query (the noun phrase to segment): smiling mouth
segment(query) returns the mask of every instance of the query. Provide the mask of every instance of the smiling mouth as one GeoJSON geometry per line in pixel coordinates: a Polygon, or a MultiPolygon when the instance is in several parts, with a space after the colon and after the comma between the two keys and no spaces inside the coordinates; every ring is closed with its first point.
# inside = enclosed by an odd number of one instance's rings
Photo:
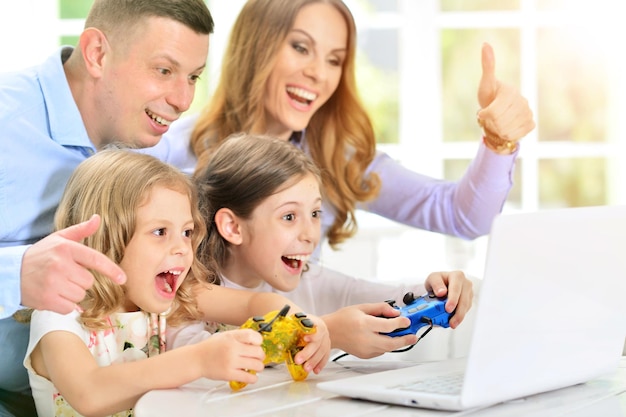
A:
{"type": "Polygon", "coordinates": [[[309,260],[310,256],[306,255],[288,255],[286,256],[282,256],[281,259],[287,266],[294,269],[298,269],[309,260]]]}
{"type": "Polygon", "coordinates": [[[153,113],[148,109],[144,110],[148,116],[154,121],[158,124],[162,126],[168,126],[172,123],[171,122],[153,113]]]}
{"type": "Polygon", "coordinates": [[[317,98],[317,94],[308,91],[301,88],[293,87],[287,87],[286,90],[290,98],[300,103],[309,105],[317,98]]]}
{"type": "Polygon", "coordinates": [[[157,275],[158,280],[157,281],[157,285],[163,292],[170,293],[174,292],[176,285],[177,280],[181,273],[181,271],[165,271],[157,275]]]}

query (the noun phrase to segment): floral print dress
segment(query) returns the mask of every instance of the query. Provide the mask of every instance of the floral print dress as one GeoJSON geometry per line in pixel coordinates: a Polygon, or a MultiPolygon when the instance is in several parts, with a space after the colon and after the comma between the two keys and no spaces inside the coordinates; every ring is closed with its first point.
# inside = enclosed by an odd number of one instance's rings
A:
{"type": "MultiPolygon", "coordinates": [[[[84,329],[79,322],[79,313],[75,312],[65,315],[44,311],[34,311],[31,321],[31,338],[24,363],[29,373],[30,382],[39,416],[71,417],[81,417],[63,397],[49,380],[35,373],[30,364],[30,354],[39,341],[46,333],[57,330],[69,331],[78,335],[86,344],[99,366],[106,366],[116,363],[136,361],[164,352],[166,347],[165,340],[166,321],[164,316],[145,313],[141,311],[121,313],[115,313],[107,318],[112,328],[96,331],[84,329]]],[[[132,409],[116,413],[111,417],[125,417],[134,415],[132,409]]]]}

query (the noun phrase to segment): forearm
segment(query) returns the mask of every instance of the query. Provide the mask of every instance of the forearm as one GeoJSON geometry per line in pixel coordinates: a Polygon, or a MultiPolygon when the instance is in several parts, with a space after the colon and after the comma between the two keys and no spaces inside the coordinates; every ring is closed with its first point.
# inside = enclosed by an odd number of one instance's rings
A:
{"type": "Polygon", "coordinates": [[[139,398],[149,390],[175,388],[202,377],[197,359],[199,351],[198,345],[190,345],[166,352],[160,355],[132,362],[119,363],[103,367],[95,367],[83,380],[79,380],[75,391],[64,393],[66,400],[78,411],[82,414],[91,416],[108,415],[134,407],[139,398]]]}
{"type": "Polygon", "coordinates": [[[298,306],[283,296],[275,293],[259,292],[227,288],[220,286],[213,285],[200,288],[197,293],[197,298],[199,307],[205,321],[209,321],[239,326],[251,317],[264,315],[271,311],[282,309],[286,303],[291,306],[290,313],[302,311],[298,306]]]}
{"type": "Polygon", "coordinates": [[[396,283],[377,282],[353,277],[338,271],[318,265],[310,265],[309,270],[304,273],[298,287],[289,297],[294,296],[296,300],[300,300],[304,303],[315,307],[305,312],[321,316],[334,312],[343,307],[357,304],[382,302],[391,299],[400,302],[406,293],[410,291],[419,295],[425,292],[424,284],[416,278],[414,282],[396,283]],[[303,295],[311,295],[308,299],[303,295]]]}
{"type": "Polygon", "coordinates": [[[291,314],[299,312],[305,312],[299,306],[280,294],[267,292],[255,292],[251,297],[248,306],[248,318],[257,315],[264,315],[270,311],[281,310],[287,303],[290,307],[289,312],[291,314]]]}
{"type": "Polygon", "coordinates": [[[351,351],[351,345],[349,336],[350,332],[345,330],[347,329],[343,325],[344,321],[341,316],[341,309],[332,313],[327,314],[321,317],[327,327],[331,343],[331,349],[339,349],[345,351],[351,351]]]}
{"type": "Polygon", "coordinates": [[[488,233],[493,219],[501,210],[512,184],[512,175],[516,154],[504,156],[494,154],[481,143],[477,154],[464,176],[458,181],[445,181],[429,177],[410,170],[383,154],[379,154],[369,169],[380,176],[382,183],[381,191],[376,199],[358,207],[401,223],[422,229],[469,239],[488,233]]]}

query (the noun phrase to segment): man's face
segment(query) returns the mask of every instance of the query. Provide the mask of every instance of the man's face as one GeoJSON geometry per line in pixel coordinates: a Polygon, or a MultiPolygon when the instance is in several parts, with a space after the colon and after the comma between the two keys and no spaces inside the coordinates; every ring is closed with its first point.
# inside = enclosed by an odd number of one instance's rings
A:
{"type": "Polygon", "coordinates": [[[209,35],[199,34],[182,24],[171,19],[151,17],[126,40],[118,40],[114,43],[110,43],[110,52],[104,57],[102,77],[98,81],[95,96],[97,114],[93,115],[95,120],[89,133],[96,146],[100,147],[110,142],[118,142],[142,148],[156,145],[171,123],[189,108],[194,96],[196,81],[205,68],[209,44],[209,35]]]}

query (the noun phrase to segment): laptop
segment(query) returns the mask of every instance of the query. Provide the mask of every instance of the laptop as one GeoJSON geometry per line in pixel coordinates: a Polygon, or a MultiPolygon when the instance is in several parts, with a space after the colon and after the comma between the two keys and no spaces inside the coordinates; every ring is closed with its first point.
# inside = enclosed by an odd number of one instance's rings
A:
{"type": "Polygon", "coordinates": [[[473,305],[475,320],[467,357],[445,360],[370,374],[317,383],[320,389],[345,396],[378,402],[424,408],[457,411],[483,407],[577,384],[611,373],[617,369],[626,337],[626,205],[557,209],[501,215],[494,220],[489,238],[484,275],[476,301],[473,305]],[[433,379],[446,392],[432,392],[433,379]],[[451,380],[456,382],[456,388],[445,385],[451,380]]]}

